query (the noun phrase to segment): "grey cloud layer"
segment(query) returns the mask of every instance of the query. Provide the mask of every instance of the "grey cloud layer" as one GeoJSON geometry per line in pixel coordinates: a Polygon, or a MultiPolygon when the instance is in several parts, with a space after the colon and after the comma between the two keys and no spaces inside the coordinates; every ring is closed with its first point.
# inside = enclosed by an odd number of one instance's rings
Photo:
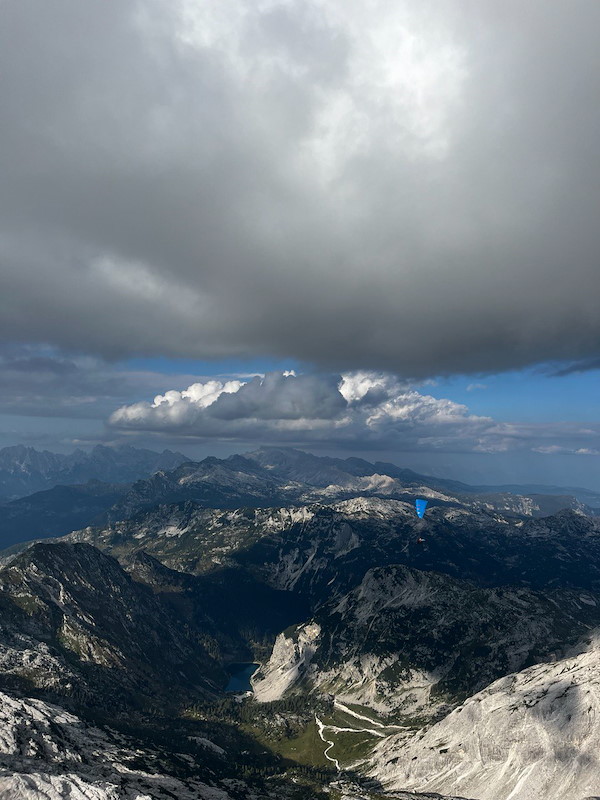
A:
{"type": "Polygon", "coordinates": [[[142,402],[123,406],[111,415],[109,423],[115,431],[147,432],[209,440],[306,444],[317,444],[371,450],[482,453],[507,453],[513,451],[528,451],[541,454],[600,455],[600,427],[563,423],[532,425],[495,422],[492,418],[473,415],[464,405],[426,395],[388,375],[365,372],[356,372],[340,375],[296,375],[288,373],[271,373],[245,382],[212,380],[193,384],[184,391],[171,390],[149,402],[142,402]]]}
{"type": "Polygon", "coordinates": [[[333,369],[382,368],[410,376],[503,369],[546,360],[594,360],[600,351],[600,227],[596,221],[600,198],[600,55],[597,45],[600,5],[594,0],[565,3],[452,0],[375,1],[305,0],[133,0],[84,4],[76,0],[5,0],[0,7],[0,272],[0,336],[9,341],[39,341],[110,357],[154,353],[200,357],[259,355],[288,356],[333,369]]]}
{"type": "Polygon", "coordinates": [[[112,412],[116,406],[161,390],[167,379],[182,383],[193,380],[189,375],[168,375],[148,370],[119,368],[90,356],[68,357],[50,348],[35,348],[27,346],[0,346],[0,414],[17,415],[42,418],[57,417],[102,420],[112,412]]]}

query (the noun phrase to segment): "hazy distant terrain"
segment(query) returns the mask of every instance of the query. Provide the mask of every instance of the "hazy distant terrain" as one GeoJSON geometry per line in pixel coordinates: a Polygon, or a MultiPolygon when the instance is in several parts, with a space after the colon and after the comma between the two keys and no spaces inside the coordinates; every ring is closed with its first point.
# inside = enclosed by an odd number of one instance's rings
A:
{"type": "Polygon", "coordinates": [[[60,485],[84,484],[91,480],[111,484],[132,482],[162,469],[172,469],[187,460],[185,456],[166,450],[160,453],[128,446],[112,447],[97,445],[89,452],[77,450],[68,455],[38,450],[20,445],[0,449],[0,501],[12,500],[60,485]]]}
{"type": "Polygon", "coordinates": [[[382,462],[373,464],[358,458],[341,459],[323,458],[289,448],[262,448],[253,452],[221,459],[210,457],[200,462],[189,461],[179,454],[165,451],[161,454],[130,448],[96,448],[80,462],[82,453],[56,457],[63,466],[58,470],[49,454],[22,448],[6,448],[0,452],[0,463],[4,463],[6,473],[20,476],[21,486],[43,482],[59,485],[0,504],[0,545],[6,547],[19,542],[65,534],[78,528],[129,519],[159,504],[169,505],[188,501],[207,508],[232,508],[329,502],[359,495],[410,501],[417,495],[427,497],[432,505],[463,505],[474,510],[497,511],[515,517],[541,517],[569,507],[592,515],[600,505],[600,494],[585,490],[550,487],[545,494],[540,486],[530,487],[475,487],[455,481],[426,476],[382,462]],[[68,470],[63,464],[74,459],[68,470]]]}

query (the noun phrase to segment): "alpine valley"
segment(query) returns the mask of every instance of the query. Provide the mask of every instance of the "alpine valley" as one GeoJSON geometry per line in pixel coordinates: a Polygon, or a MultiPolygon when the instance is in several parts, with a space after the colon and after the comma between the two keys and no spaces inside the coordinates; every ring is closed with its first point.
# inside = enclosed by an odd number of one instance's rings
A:
{"type": "Polygon", "coordinates": [[[0,450],[0,566],[0,797],[39,800],[146,800],[153,798],[224,800],[434,800],[590,800],[600,797],[600,495],[584,488],[529,486],[477,486],[426,476],[386,463],[323,457],[288,448],[264,448],[242,455],[192,462],[176,452],[155,453],[128,448],[101,448],[64,457],[20,447],[0,450]],[[429,501],[423,520],[415,512],[415,498],[429,501]]]}

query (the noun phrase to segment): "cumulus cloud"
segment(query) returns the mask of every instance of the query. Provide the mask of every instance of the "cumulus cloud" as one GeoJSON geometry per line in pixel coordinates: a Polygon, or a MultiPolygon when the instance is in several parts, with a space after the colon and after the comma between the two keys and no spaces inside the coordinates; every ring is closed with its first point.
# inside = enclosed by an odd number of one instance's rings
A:
{"type": "Polygon", "coordinates": [[[170,391],[156,397],[152,401],[123,406],[111,415],[109,422],[115,428],[176,433],[204,437],[263,439],[286,441],[323,441],[371,444],[376,445],[386,439],[394,447],[401,441],[416,443],[434,429],[440,434],[444,427],[452,428],[455,438],[463,427],[475,428],[490,421],[470,414],[465,407],[455,403],[420,394],[392,377],[364,372],[340,375],[279,373],[272,372],[245,382],[238,381],[197,383],[182,392],[170,391]]]}
{"type": "Polygon", "coordinates": [[[367,372],[353,372],[340,375],[296,375],[292,373],[271,373],[246,381],[213,381],[194,384],[186,391],[169,391],[151,401],[122,406],[110,416],[109,423],[116,431],[156,432],[173,436],[269,443],[320,444],[358,449],[502,453],[519,450],[547,453],[593,454],[590,443],[600,443],[600,429],[582,428],[573,424],[534,425],[499,423],[490,418],[471,414],[465,405],[427,395],[390,375],[367,372]]]}
{"type": "Polygon", "coordinates": [[[576,447],[564,445],[546,445],[532,448],[533,452],[536,452],[547,455],[586,455],[596,456],[600,455],[600,450],[587,447],[576,447]]]}
{"type": "Polygon", "coordinates": [[[483,390],[487,389],[487,385],[482,383],[472,383],[468,385],[467,385],[466,389],[469,393],[470,392],[478,390],[483,390]]]}
{"type": "Polygon", "coordinates": [[[292,358],[331,370],[384,369],[408,376],[494,371],[551,359],[595,364],[600,347],[598,251],[600,247],[599,73],[593,66],[600,4],[586,0],[558,3],[506,0],[397,0],[313,0],[151,0],[35,3],[5,0],[0,29],[0,271],[0,335],[7,341],[38,341],[107,357],[155,354],[204,358],[263,355],[292,358]]]}

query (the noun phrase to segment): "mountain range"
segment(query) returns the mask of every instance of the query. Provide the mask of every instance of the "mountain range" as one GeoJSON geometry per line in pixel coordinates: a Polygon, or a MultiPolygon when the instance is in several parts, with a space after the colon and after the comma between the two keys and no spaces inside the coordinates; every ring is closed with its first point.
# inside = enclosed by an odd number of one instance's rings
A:
{"type": "Polygon", "coordinates": [[[0,735],[0,791],[7,797],[147,798],[391,800],[440,797],[473,800],[582,800],[600,795],[600,774],[596,754],[600,746],[600,522],[592,506],[574,495],[497,492],[354,459],[321,458],[295,450],[264,448],[243,456],[182,463],[129,483],[61,486],[4,504],[3,511],[27,506],[33,516],[39,499],[63,491],[65,513],[73,513],[86,489],[108,499],[81,528],[59,538],[48,537],[58,516],[48,512],[37,543],[18,542],[0,557],[0,687],[5,734],[0,735]],[[235,666],[256,669],[246,692],[234,697],[225,690],[235,666]],[[424,520],[415,515],[415,497],[430,500],[424,520]]]}
{"type": "Polygon", "coordinates": [[[131,482],[150,475],[156,471],[173,469],[188,459],[180,453],[165,450],[161,453],[129,446],[108,447],[98,444],[88,452],[78,449],[68,455],[39,450],[29,447],[18,445],[0,449],[0,502],[6,502],[60,485],[82,484],[92,480],[111,484],[131,482]]]}
{"type": "Polygon", "coordinates": [[[410,501],[419,496],[427,498],[431,505],[459,505],[482,511],[496,511],[514,517],[542,517],[568,507],[592,515],[600,509],[600,494],[577,488],[572,495],[558,487],[548,487],[548,492],[520,490],[500,491],[500,487],[474,486],[424,475],[381,462],[373,464],[358,458],[339,459],[317,456],[290,448],[262,448],[253,452],[221,459],[210,457],[198,462],[190,461],[180,454],[165,451],[161,454],[129,447],[111,448],[97,446],[80,462],[81,450],[69,457],[37,452],[27,448],[4,448],[0,460],[13,477],[29,475],[33,486],[41,481],[42,470],[47,484],[59,483],[0,505],[0,547],[24,541],[62,535],[79,528],[127,519],[158,505],[190,501],[208,508],[233,509],[244,507],[267,507],[329,502],[361,496],[387,498],[410,501]],[[54,464],[54,458],[75,459],[74,466],[53,471],[44,464],[47,455],[49,464],[54,464]]]}

